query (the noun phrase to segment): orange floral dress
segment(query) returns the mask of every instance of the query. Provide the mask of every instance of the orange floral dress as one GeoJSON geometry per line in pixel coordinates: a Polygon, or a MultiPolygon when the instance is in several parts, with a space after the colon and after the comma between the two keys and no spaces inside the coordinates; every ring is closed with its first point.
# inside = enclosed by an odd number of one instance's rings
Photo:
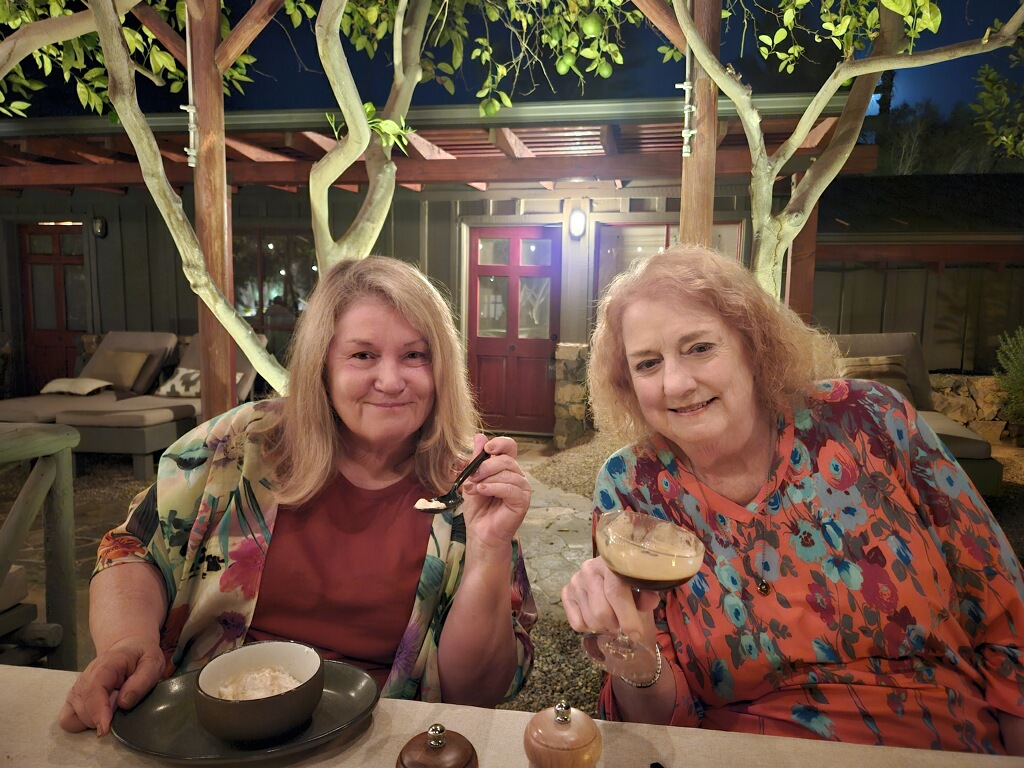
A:
{"type": "MultiPolygon", "coordinates": [[[[808,407],[780,420],[776,458],[764,488],[750,504],[742,507],[702,486],[663,440],[626,447],[607,459],[595,486],[595,514],[624,507],[641,509],[694,531],[707,547],[703,569],[689,583],[668,593],[655,614],[659,644],[679,694],[671,724],[735,731],[920,748],[1003,754],[997,713],[1024,717],[1024,575],[1007,539],[964,472],[908,402],[891,389],[868,381],[838,380],[822,383],[808,407]]],[[[601,694],[602,715],[615,720],[619,713],[607,680],[601,694]]]]}

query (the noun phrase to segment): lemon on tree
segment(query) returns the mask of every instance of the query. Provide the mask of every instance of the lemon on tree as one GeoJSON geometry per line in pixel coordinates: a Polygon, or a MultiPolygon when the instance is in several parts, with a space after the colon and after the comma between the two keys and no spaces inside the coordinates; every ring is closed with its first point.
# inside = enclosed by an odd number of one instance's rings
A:
{"type": "Polygon", "coordinates": [[[581,20],[580,27],[586,37],[591,38],[598,37],[603,32],[604,26],[604,21],[601,15],[596,12],[592,12],[581,20]]]}

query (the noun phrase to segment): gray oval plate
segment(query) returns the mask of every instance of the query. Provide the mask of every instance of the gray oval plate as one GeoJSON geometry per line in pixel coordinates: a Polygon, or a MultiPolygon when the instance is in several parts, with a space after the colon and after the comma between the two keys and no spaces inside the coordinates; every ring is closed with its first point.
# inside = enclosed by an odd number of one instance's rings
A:
{"type": "Polygon", "coordinates": [[[369,718],[379,698],[379,691],[372,678],[361,669],[342,662],[325,660],[324,692],[321,701],[304,729],[270,745],[263,744],[251,749],[220,740],[208,732],[197,721],[193,698],[197,670],[161,682],[133,710],[116,712],[111,723],[111,732],[120,742],[137,751],[174,763],[228,764],[257,761],[284,756],[307,750],[333,739],[348,731],[354,736],[363,730],[359,726],[369,724],[369,718]]]}

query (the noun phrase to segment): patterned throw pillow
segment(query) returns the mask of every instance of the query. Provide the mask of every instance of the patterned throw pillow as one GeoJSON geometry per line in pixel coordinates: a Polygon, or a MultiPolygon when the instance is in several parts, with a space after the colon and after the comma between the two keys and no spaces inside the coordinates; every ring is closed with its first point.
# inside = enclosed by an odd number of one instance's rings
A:
{"type": "Polygon", "coordinates": [[[885,355],[843,358],[839,360],[841,376],[848,378],[865,379],[879,382],[888,386],[902,394],[911,404],[916,406],[912,393],[907,382],[905,355],[885,355]]]}
{"type": "Polygon", "coordinates": [[[72,378],[58,378],[47,383],[41,390],[42,395],[51,393],[60,394],[89,395],[113,387],[111,382],[89,377],[76,377],[72,378]]]}
{"type": "Polygon", "coordinates": [[[174,397],[200,397],[200,371],[195,369],[178,367],[170,378],[158,387],[155,394],[174,397]]]}
{"type": "MultiPolygon", "coordinates": [[[[193,398],[201,396],[200,375],[199,370],[179,366],[168,380],[158,387],[155,394],[173,397],[187,397],[193,398]]],[[[240,372],[236,372],[236,384],[244,375],[240,372]]]]}

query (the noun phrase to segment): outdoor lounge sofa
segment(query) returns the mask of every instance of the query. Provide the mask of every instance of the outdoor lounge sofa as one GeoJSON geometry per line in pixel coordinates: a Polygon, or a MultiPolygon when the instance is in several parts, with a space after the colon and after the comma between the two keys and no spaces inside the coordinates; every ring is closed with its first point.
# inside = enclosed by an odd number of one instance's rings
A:
{"type": "Polygon", "coordinates": [[[840,350],[844,355],[844,375],[848,377],[875,380],[893,387],[909,398],[924,420],[935,432],[968,475],[979,492],[984,496],[999,496],[1002,491],[1003,466],[992,456],[989,442],[967,427],[954,421],[935,409],[929,375],[922,347],[915,333],[905,332],[835,335],[840,350]]]}
{"type": "Polygon", "coordinates": [[[175,333],[151,332],[111,331],[106,334],[77,377],[55,379],[48,383],[38,395],[0,400],[0,422],[41,423],[54,422],[57,414],[67,410],[109,409],[121,401],[135,398],[150,391],[164,366],[173,361],[178,339],[175,333]]]}
{"type": "MultiPolygon", "coordinates": [[[[151,394],[109,403],[106,408],[70,409],[58,413],[55,418],[58,423],[74,427],[81,437],[75,453],[129,454],[133,456],[133,474],[137,479],[148,480],[154,475],[154,454],[163,450],[203,420],[199,375],[201,348],[199,337],[194,335],[173,374],[151,394]]],[[[236,395],[239,403],[249,398],[257,373],[252,364],[236,346],[236,395]]],[[[260,335],[261,341],[265,344],[266,338],[260,335]]]]}

